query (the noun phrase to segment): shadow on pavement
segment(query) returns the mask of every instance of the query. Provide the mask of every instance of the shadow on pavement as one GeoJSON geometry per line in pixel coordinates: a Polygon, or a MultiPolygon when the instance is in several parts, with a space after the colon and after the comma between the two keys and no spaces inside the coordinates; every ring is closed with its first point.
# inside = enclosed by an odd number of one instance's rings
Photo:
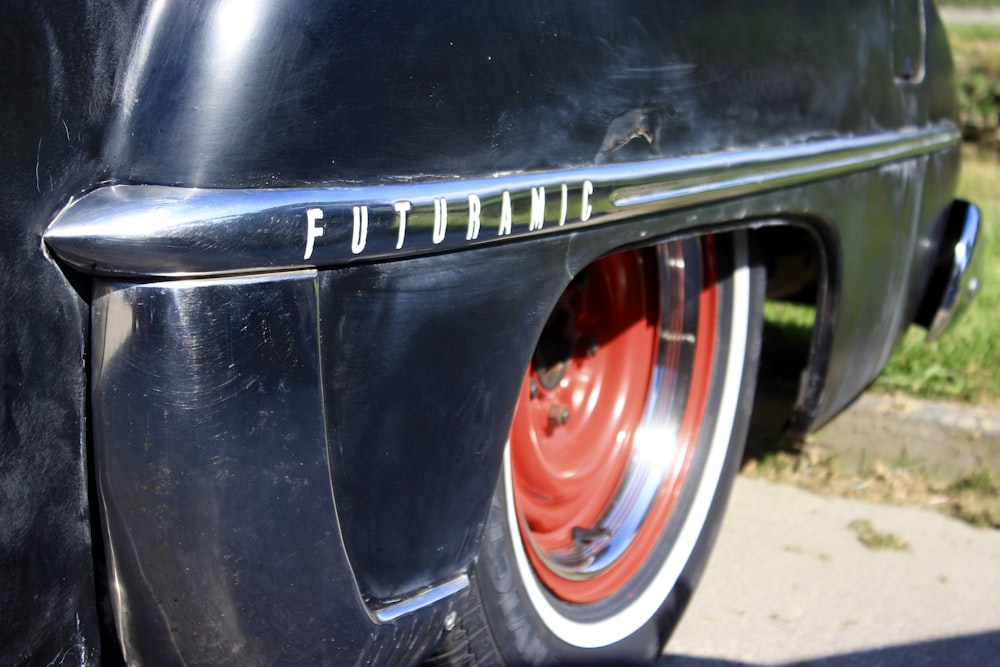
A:
{"type": "Polygon", "coordinates": [[[766,664],[781,667],[925,667],[944,665],[955,667],[969,667],[996,664],[1000,657],[1000,631],[955,637],[854,652],[783,663],[752,663],[713,658],[667,654],[657,663],[657,667],[762,667],[766,664]]]}

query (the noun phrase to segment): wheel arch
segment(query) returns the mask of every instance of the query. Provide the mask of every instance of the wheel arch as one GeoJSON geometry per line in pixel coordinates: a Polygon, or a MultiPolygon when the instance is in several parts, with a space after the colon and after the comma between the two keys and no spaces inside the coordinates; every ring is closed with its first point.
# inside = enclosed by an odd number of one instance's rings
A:
{"type": "Polygon", "coordinates": [[[768,310],[765,315],[765,330],[761,352],[760,369],[748,439],[750,452],[756,444],[773,443],[777,437],[799,438],[809,431],[816,419],[823,397],[833,349],[833,340],[840,299],[842,263],[841,240],[836,227],[819,217],[786,217],[758,226],[753,230],[754,244],[765,267],[768,303],[781,302],[796,304],[810,310],[810,322],[787,325],[799,329],[791,335],[792,352],[789,356],[787,332],[774,332],[779,323],[768,322],[768,310]]]}

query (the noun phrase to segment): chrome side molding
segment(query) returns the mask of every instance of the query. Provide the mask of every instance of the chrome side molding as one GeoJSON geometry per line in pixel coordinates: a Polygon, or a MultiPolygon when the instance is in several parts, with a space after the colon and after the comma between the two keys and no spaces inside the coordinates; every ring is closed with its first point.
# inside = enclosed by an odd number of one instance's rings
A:
{"type": "Polygon", "coordinates": [[[430,254],[625,220],[636,216],[679,209],[826,179],[954,147],[961,137],[953,124],[942,124],[925,128],[631,163],[463,180],[357,186],[229,190],[140,185],[119,185],[100,188],[69,204],[53,221],[44,235],[45,244],[63,261],[81,271],[105,275],[178,277],[232,274],[350,264],[430,254]]]}

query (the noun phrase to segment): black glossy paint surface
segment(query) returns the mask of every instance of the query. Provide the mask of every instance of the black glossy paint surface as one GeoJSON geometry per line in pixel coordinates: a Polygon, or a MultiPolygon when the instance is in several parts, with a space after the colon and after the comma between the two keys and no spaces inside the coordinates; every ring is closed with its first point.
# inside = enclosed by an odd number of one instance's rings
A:
{"type": "Polygon", "coordinates": [[[105,149],[117,177],[127,181],[209,186],[283,185],[302,182],[384,181],[455,175],[469,176],[720,150],[734,147],[876,131],[905,124],[920,125],[951,111],[943,98],[931,109],[926,98],[894,84],[892,14],[889,3],[828,3],[772,2],[749,11],[743,2],[638,2],[512,3],[502,0],[442,5],[385,2],[298,2],[210,3],[192,21],[190,3],[173,3],[147,19],[141,40],[150,45],[145,58],[133,57],[125,80],[129,88],[105,149]]]}
{"type": "Polygon", "coordinates": [[[85,436],[85,333],[88,317],[86,304],[43,250],[40,236],[54,213],[74,194],[94,181],[101,170],[100,153],[104,127],[109,116],[116,78],[135,8],[104,2],[52,3],[4,2],[0,24],[0,292],[0,582],[0,664],[80,664],[96,662],[101,653],[94,585],[90,515],[97,507],[89,500],[85,436]]]}

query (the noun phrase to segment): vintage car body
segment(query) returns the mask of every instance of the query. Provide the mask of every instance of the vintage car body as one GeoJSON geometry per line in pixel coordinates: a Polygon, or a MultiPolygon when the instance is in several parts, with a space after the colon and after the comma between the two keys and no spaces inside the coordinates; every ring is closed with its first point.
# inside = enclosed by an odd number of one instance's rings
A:
{"type": "MultiPolygon", "coordinates": [[[[655,660],[707,554],[747,426],[759,334],[752,333],[765,271],[771,296],[807,297],[817,307],[812,346],[786,416],[788,428],[803,431],[833,417],[878,374],[901,331],[915,320],[940,333],[966,294],[978,211],[953,199],[959,157],[951,63],[944,32],[932,3],[917,0],[842,3],[628,2],[525,3],[251,2],[4,2],[2,75],[3,393],[0,402],[0,553],[4,582],[0,662],[22,664],[134,664],[409,664],[435,654],[480,604],[507,661],[655,660]],[[699,249],[665,260],[673,268],[710,256],[708,233],[754,274],[718,298],[750,303],[748,324],[720,315],[719,355],[738,348],[728,366],[748,373],[709,384],[705,415],[731,412],[714,483],[670,586],[642,612],[623,602],[605,617],[593,599],[546,602],[545,586],[524,595],[547,642],[509,637],[479,585],[494,535],[489,518],[512,421],[538,341],[574,276],[612,252],[701,237],[699,249]]],[[[645,560],[626,581],[645,578],[645,560]]]]}

